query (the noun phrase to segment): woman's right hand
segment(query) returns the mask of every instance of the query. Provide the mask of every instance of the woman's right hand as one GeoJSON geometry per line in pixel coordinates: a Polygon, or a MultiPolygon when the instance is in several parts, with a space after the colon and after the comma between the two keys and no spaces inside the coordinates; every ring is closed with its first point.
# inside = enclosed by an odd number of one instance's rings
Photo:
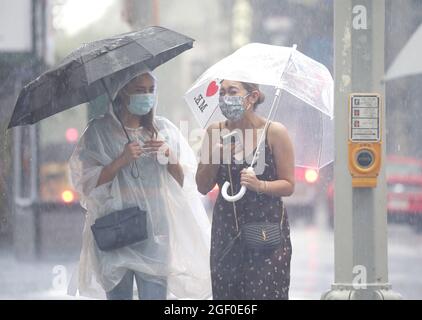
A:
{"type": "Polygon", "coordinates": [[[143,151],[141,147],[137,141],[135,141],[126,144],[123,151],[118,158],[117,158],[109,164],[104,167],[101,172],[96,186],[99,186],[110,181],[112,181],[117,174],[121,169],[140,157],[143,151]]]}
{"type": "Polygon", "coordinates": [[[140,145],[137,141],[135,141],[126,144],[122,153],[120,157],[125,165],[127,165],[139,158],[142,154],[143,151],[140,145]]]}

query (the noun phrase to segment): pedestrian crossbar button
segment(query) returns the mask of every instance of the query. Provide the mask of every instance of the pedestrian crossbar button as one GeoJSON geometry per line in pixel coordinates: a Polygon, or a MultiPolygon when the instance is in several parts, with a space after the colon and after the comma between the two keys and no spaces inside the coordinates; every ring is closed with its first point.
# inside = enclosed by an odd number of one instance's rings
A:
{"type": "Polygon", "coordinates": [[[359,152],[357,156],[357,163],[362,167],[366,168],[370,167],[373,163],[374,161],[374,157],[372,153],[368,150],[363,150],[359,152]]]}

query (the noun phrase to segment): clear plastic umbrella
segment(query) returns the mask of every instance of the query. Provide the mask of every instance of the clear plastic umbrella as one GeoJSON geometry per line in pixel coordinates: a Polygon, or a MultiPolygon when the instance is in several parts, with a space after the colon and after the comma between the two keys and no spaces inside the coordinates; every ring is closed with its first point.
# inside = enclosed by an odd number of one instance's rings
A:
{"type": "MultiPolygon", "coordinates": [[[[333,161],[334,153],[333,97],[333,80],[331,74],[325,66],[296,50],[296,44],[292,47],[285,47],[256,43],[252,43],[242,47],[229,56],[218,62],[203,73],[186,93],[184,97],[200,125],[205,128],[211,122],[223,120],[224,117],[218,107],[219,80],[223,79],[260,84],[262,90],[270,102],[258,107],[257,112],[270,120],[279,121],[287,127],[295,149],[295,166],[314,168],[318,170],[333,161]],[[283,90],[289,94],[283,94],[283,99],[280,99],[283,90]]],[[[222,196],[229,201],[236,201],[241,198],[246,191],[244,186],[237,195],[229,196],[226,189],[231,185],[227,181],[222,187],[222,196]]],[[[258,154],[256,152],[248,170],[251,170],[258,154]]],[[[264,140],[261,134],[256,151],[264,140]]],[[[264,132],[270,121],[267,121],[264,132]]]]}

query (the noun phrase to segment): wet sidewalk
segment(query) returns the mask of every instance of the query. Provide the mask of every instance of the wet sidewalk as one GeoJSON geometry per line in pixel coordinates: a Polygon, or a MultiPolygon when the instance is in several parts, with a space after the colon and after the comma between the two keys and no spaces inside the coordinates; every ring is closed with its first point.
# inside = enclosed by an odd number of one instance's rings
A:
{"type": "MultiPolygon", "coordinates": [[[[306,299],[319,300],[322,293],[328,291],[334,279],[334,236],[332,230],[322,224],[306,225],[299,223],[291,223],[291,236],[293,251],[291,266],[290,300],[306,299]]],[[[0,253],[0,299],[29,299],[33,300],[78,299],[87,299],[84,297],[68,295],[67,284],[71,281],[71,277],[77,266],[77,261],[58,257],[40,261],[22,261],[15,259],[12,252],[2,249],[0,253]]],[[[422,263],[422,234],[415,233],[409,226],[392,224],[389,227],[389,279],[393,286],[393,290],[401,294],[404,299],[422,299],[422,279],[420,275],[422,263]]]]}

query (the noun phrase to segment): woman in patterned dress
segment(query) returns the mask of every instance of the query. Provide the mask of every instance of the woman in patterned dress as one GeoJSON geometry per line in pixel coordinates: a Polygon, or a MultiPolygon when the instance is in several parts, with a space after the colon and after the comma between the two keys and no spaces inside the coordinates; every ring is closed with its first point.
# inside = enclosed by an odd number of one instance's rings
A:
{"type": "Polygon", "coordinates": [[[221,82],[219,106],[223,114],[228,120],[223,123],[214,123],[209,126],[201,151],[201,161],[198,166],[196,180],[200,193],[207,194],[217,183],[220,188],[225,181],[230,181],[235,195],[243,185],[248,189],[242,199],[234,203],[226,201],[220,194],[214,207],[213,214],[210,260],[213,298],[218,300],[223,299],[288,299],[290,276],[291,245],[288,219],[286,213],[282,214],[282,197],[291,195],[294,190],[294,152],[287,130],[281,123],[271,121],[265,133],[265,143],[261,144],[260,157],[266,162],[260,173],[255,167],[256,174],[245,171],[250,164],[254,152],[247,152],[248,141],[254,147],[249,149],[255,151],[259,137],[259,133],[265,127],[266,119],[254,113],[257,105],[263,102],[264,96],[256,84],[225,80],[221,82]],[[282,222],[283,243],[273,251],[253,251],[245,248],[239,240],[231,241],[237,236],[239,226],[245,223],[258,222],[282,222]],[[223,129],[227,131],[240,130],[244,137],[252,136],[251,142],[246,140],[241,151],[247,156],[235,158],[235,144],[224,146],[221,140],[212,141],[213,137],[220,136],[223,129]],[[230,156],[230,165],[215,154],[225,155],[225,148],[229,148],[230,156]],[[219,135],[212,134],[217,130],[219,135]]]}

